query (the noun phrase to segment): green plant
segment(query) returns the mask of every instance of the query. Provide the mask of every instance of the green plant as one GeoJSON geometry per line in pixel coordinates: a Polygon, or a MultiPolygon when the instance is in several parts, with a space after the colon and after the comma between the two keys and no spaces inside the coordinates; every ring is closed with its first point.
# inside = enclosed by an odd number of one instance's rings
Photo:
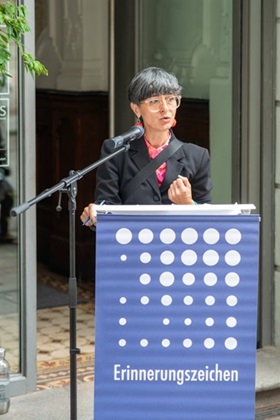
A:
{"type": "Polygon", "coordinates": [[[8,70],[8,63],[11,59],[11,55],[9,45],[11,41],[15,43],[18,48],[22,58],[26,71],[33,75],[31,76],[44,74],[47,75],[48,71],[42,63],[35,59],[33,55],[26,52],[22,40],[23,35],[31,30],[27,20],[27,9],[25,5],[20,5],[16,6],[11,0],[9,0],[4,3],[0,3],[0,25],[5,25],[0,28],[0,79],[3,81],[5,77],[12,77],[8,70]]]}

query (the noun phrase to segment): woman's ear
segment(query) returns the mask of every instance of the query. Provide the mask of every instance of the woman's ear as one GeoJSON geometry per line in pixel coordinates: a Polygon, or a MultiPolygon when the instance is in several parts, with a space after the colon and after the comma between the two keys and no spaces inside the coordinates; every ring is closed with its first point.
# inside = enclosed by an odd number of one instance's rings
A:
{"type": "Polygon", "coordinates": [[[133,112],[136,116],[138,118],[142,117],[141,116],[141,113],[138,105],[134,103],[132,103],[131,101],[130,106],[133,112]]]}

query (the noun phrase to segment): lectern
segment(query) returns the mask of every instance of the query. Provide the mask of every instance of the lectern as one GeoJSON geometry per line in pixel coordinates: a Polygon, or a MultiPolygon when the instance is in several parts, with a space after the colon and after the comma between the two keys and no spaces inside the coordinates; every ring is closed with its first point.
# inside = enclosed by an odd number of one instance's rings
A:
{"type": "Polygon", "coordinates": [[[255,416],[255,373],[259,232],[259,216],[251,213],[255,206],[249,205],[149,206],[97,206],[96,263],[96,338],[94,408],[94,420],[173,420],[232,419],[253,420],[255,416]]]}

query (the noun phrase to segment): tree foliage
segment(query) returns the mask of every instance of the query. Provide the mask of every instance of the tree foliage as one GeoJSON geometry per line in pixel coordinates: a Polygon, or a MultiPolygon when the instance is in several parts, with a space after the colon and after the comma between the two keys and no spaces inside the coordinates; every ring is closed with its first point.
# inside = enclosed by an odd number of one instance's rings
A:
{"type": "Polygon", "coordinates": [[[23,35],[31,30],[27,20],[27,9],[25,5],[20,5],[16,6],[11,0],[0,3],[0,79],[2,80],[6,77],[12,77],[8,71],[8,64],[11,58],[11,55],[9,46],[11,42],[14,42],[18,48],[24,64],[26,71],[33,75],[31,76],[44,74],[47,75],[48,71],[42,63],[35,59],[35,57],[31,54],[26,52],[22,40],[23,35]]]}

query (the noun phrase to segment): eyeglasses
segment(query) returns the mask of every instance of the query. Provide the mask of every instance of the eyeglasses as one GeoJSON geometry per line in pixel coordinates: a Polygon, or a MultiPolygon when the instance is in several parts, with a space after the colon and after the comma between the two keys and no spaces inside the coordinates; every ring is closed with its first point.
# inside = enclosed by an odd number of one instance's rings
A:
{"type": "Polygon", "coordinates": [[[180,105],[181,101],[181,97],[177,96],[163,96],[159,97],[152,97],[141,102],[141,103],[145,103],[151,112],[157,112],[161,110],[163,105],[166,106],[171,109],[177,109],[180,105]]]}

